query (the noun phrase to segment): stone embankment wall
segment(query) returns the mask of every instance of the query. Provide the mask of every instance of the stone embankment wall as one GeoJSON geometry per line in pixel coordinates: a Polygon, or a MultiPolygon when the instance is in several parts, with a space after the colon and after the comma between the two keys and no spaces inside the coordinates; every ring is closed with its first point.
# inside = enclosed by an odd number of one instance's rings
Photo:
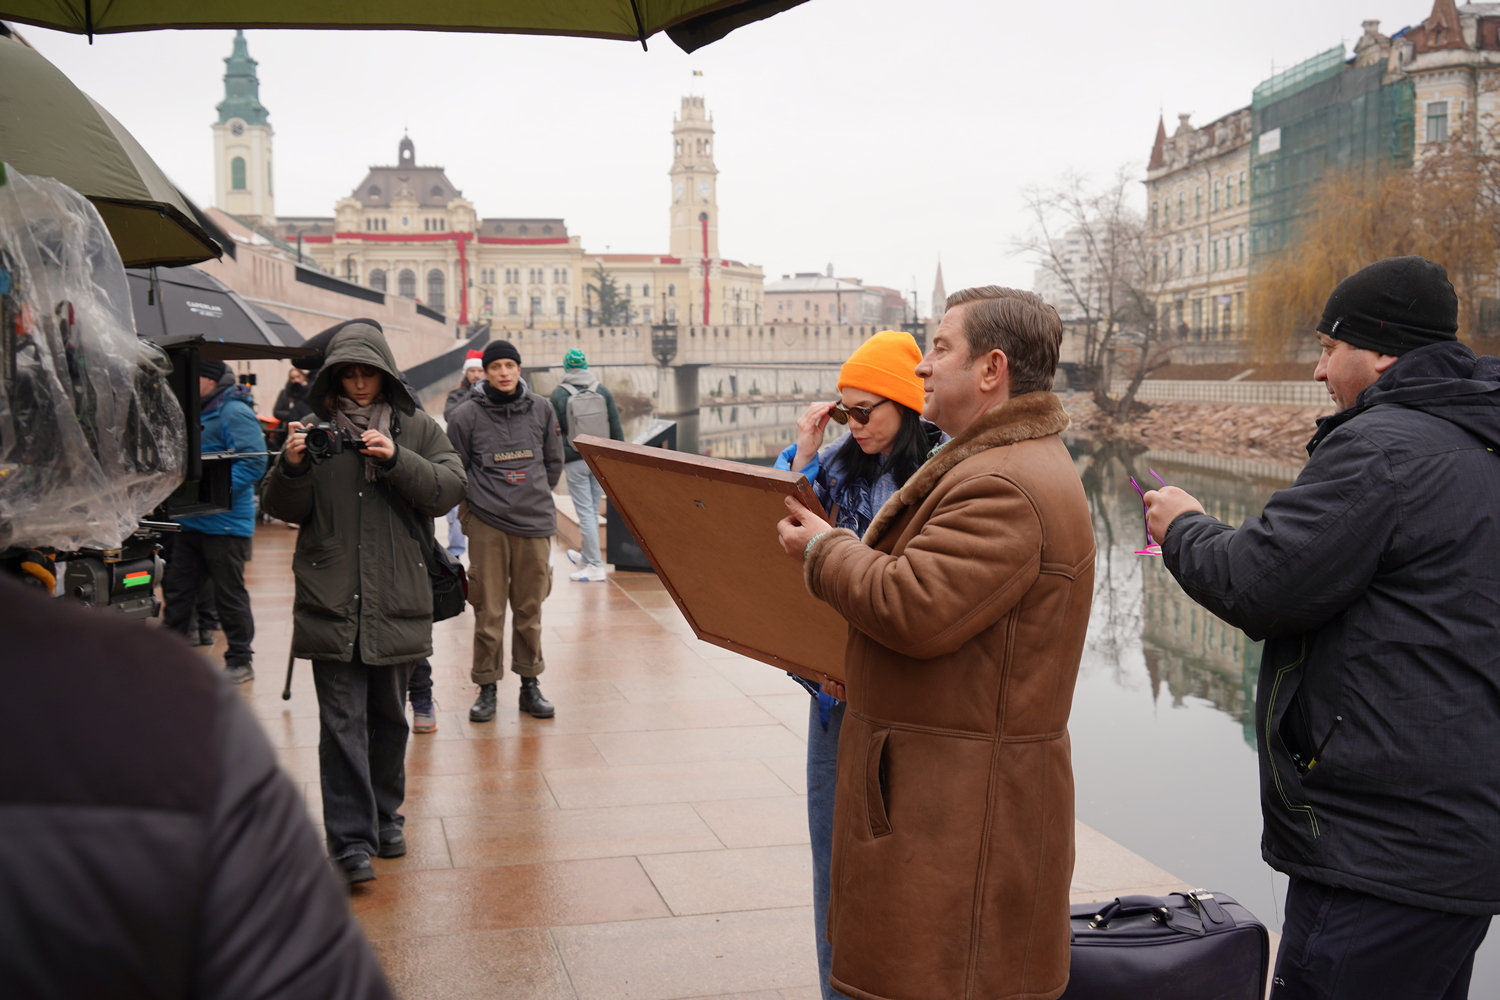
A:
{"type": "MultiPolygon", "coordinates": [[[[1328,402],[1328,393],[1323,385],[1310,379],[1291,381],[1240,381],[1165,379],[1148,379],[1141,383],[1136,398],[1144,402],[1191,402],[1267,406],[1321,407],[1328,402]]],[[[1118,398],[1128,386],[1128,381],[1116,379],[1111,388],[1111,394],[1118,398]]]]}
{"type": "Polygon", "coordinates": [[[1307,460],[1305,445],[1314,433],[1317,418],[1333,412],[1331,400],[1319,405],[1301,406],[1190,402],[1148,402],[1150,409],[1121,424],[1107,419],[1086,394],[1074,393],[1061,397],[1072,420],[1071,434],[1096,439],[1115,438],[1140,445],[1147,450],[1186,453],[1229,460],[1244,460],[1298,469],[1307,460]]]}

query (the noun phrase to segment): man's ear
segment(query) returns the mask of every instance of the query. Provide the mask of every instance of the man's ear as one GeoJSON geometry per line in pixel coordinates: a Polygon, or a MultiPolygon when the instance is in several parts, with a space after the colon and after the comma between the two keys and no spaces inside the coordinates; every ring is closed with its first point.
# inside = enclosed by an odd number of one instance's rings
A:
{"type": "Polygon", "coordinates": [[[1377,359],[1374,366],[1377,373],[1383,374],[1385,372],[1401,358],[1395,355],[1378,354],[1377,359]]]}
{"type": "Polygon", "coordinates": [[[1007,355],[1001,350],[995,349],[987,353],[982,360],[980,382],[980,388],[984,393],[992,392],[1003,386],[1008,386],[1010,381],[1009,363],[1007,355]]]}

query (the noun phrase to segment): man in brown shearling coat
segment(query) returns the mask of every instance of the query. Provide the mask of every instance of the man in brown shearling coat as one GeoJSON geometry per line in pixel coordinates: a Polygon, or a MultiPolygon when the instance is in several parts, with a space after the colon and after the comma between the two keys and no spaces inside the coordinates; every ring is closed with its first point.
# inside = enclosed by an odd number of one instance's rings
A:
{"type": "Polygon", "coordinates": [[[855,1000],[923,997],[1048,1000],[1063,993],[1069,974],[1069,888],[1074,856],[1074,794],[1066,726],[1090,609],[1095,549],[1085,493],[1059,434],[1069,421],[1051,389],[1062,332],[1056,312],[1031,293],[991,286],[956,292],[916,373],[926,382],[925,416],[952,436],[878,513],[863,540],[818,519],[793,499],[778,529],[787,552],[804,560],[808,591],[840,612],[850,624],[845,670],[848,706],[840,742],[828,935],[833,947],[831,985],[855,1000]]]}

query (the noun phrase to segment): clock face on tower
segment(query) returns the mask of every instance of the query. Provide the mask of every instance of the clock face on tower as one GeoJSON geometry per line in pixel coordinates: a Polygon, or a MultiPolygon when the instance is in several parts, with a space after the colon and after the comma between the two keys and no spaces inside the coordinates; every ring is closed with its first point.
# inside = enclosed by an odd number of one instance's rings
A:
{"type": "Polygon", "coordinates": [[[236,121],[231,124],[230,130],[232,135],[236,137],[243,136],[245,127],[242,122],[236,121]]]}
{"type": "Polygon", "coordinates": [[[674,186],[674,196],[681,197],[684,192],[684,183],[679,179],[674,186]]]}
{"type": "Polygon", "coordinates": [[[707,198],[710,191],[710,183],[706,181],[700,181],[698,185],[698,192],[700,197],[707,198]]]}

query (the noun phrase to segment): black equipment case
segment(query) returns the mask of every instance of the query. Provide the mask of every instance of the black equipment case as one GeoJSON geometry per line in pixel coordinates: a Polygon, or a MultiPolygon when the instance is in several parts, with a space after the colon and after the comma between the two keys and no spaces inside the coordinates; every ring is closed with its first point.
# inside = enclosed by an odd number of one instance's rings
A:
{"type": "Polygon", "coordinates": [[[1161,897],[1131,894],[1104,904],[1074,904],[1071,908],[1072,943],[1070,980],[1061,1000],[1263,1000],[1266,994],[1269,952],[1269,932],[1249,911],[1228,896],[1198,890],[1161,897]]]}

